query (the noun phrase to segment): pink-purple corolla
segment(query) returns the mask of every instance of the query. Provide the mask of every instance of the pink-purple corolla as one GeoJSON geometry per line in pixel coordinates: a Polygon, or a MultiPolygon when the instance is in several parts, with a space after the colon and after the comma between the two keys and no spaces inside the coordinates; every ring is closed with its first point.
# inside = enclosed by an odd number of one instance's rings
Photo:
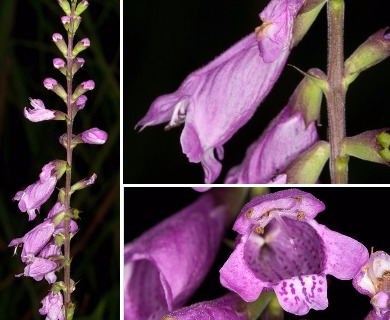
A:
{"type": "Polygon", "coordinates": [[[220,280],[222,285],[237,293],[246,301],[253,301],[257,299],[262,291],[274,290],[282,308],[288,312],[300,315],[306,314],[310,309],[322,310],[328,307],[326,274],[332,275],[339,279],[345,280],[352,279],[368,259],[368,251],[363,245],[351,238],[331,230],[313,220],[317,214],[325,209],[324,204],[310,194],[296,189],[290,189],[263,196],[258,196],[244,206],[233,227],[239,234],[235,249],[220,271],[220,280]]]}
{"type": "Polygon", "coordinates": [[[231,169],[228,174],[225,183],[274,183],[273,178],[283,171],[297,156],[309,148],[319,139],[315,122],[311,122],[307,127],[302,112],[293,112],[291,104],[288,104],[280,113],[269,125],[267,129],[263,132],[259,139],[252,144],[247,150],[244,161],[238,166],[231,169]]]}
{"type": "Polygon", "coordinates": [[[29,120],[33,122],[37,122],[47,120],[51,120],[55,118],[55,111],[53,110],[46,109],[44,104],[42,100],[38,99],[30,99],[30,103],[32,107],[32,108],[29,109],[25,108],[24,111],[24,116],[29,120]]]}
{"type": "Polygon", "coordinates": [[[29,220],[35,219],[37,210],[38,212],[42,204],[46,202],[53,192],[55,188],[57,181],[62,174],[58,175],[57,164],[63,163],[60,161],[52,161],[45,165],[42,169],[39,180],[33,184],[28,186],[25,190],[17,192],[13,199],[19,201],[18,208],[23,212],[27,212],[29,216],[29,220]]]}
{"type": "Polygon", "coordinates": [[[42,315],[46,315],[46,320],[64,320],[64,317],[62,309],[63,305],[63,298],[61,292],[55,293],[52,292],[54,291],[49,291],[48,295],[41,301],[42,305],[43,306],[39,309],[39,313],[42,315]]]}
{"type": "Polygon", "coordinates": [[[222,160],[224,155],[223,145],[250,119],[261,102],[269,92],[278,78],[287,60],[292,44],[292,32],[294,19],[305,0],[284,1],[272,0],[260,15],[264,22],[262,26],[257,31],[257,35],[252,34],[244,38],[203,68],[199,69],[188,76],[176,92],[159,97],[154,101],[145,117],[136,124],[142,128],[167,122],[166,130],[184,123],[184,127],[181,137],[182,150],[187,156],[190,162],[202,164],[204,170],[206,183],[211,183],[215,181],[221,172],[221,164],[218,160],[222,160]]]}
{"type": "Polygon", "coordinates": [[[376,251],[370,255],[368,262],[360,270],[353,280],[354,287],[361,293],[370,297],[373,308],[364,320],[389,320],[390,318],[390,267],[390,256],[386,253],[382,251],[376,251]]]}
{"type": "Polygon", "coordinates": [[[125,246],[124,255],[124,304],[125,320],[160,320],[162,316],[184,305],[201,283],[213,261],[223,236],[226,219],[226,207],[216,204],[216,198],[209,193],[204,195],[191,205],[165,220],[142,235],[137,239],[125,246]]]}
{"type": "Polygon", "coordinates": [[[191,305],[187,307],[182,308],[171,313],[163,317],[162,320],[232,320],[248,320],[248,316],[246,312],[245,305],[241,298],[237,294],[229,293],[215,300],[202,302],[191,305]]]}
{"type": "Polygon", "coordinates": [[[108,136],[106,132],[97,128],[92,128],[90,129],[85,131],[80,134],[81,138],[81,139],[84,143],[93,144],[104,144],[106,141],[108,136]]]}

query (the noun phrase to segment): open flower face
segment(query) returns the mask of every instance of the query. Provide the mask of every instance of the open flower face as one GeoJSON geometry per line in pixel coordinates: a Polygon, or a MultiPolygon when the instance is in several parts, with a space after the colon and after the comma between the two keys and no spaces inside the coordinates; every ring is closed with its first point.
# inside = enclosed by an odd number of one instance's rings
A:
{"type": "Polygon", "coordinates": [[[367,260],[368,256],[367,250],[362,244],[351,238],[330,230],[324,226],[317,223],[314,219],[317,214],[325,209],[324,204],[310,194],[296,189],[292,189],[256,197],[244,207],[234,225],[233,229],[239,233],[238,242],[234,251],[220,271],[222,285],[237,293],[246,301],[255,301],[263,290],[274,290],[283,309],[289,312],[299,315],[306,314],[310,309],[321,310],[328,306],[326,274],[330,274],[340,279],[352,279],[367,260]]]}

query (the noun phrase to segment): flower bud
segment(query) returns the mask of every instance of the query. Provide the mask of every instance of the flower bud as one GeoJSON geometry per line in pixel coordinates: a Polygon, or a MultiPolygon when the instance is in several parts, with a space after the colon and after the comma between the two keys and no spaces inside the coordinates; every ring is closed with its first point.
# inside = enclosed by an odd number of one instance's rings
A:
{"type": "Polygon", "coordinates": [[[78,15],[82,14],[87,8],[89,4],[87,0],[84,0],[79,3],[78,4],[75,11],[75,14],[78,15]]]}
{"type": "Polygon", "coordinates": [[[97,128],[94,128],[87,130],[80,134],[82,142],[90,144],[104,144],[106,141],[108,136],[106,132],[97,128]]]}
{"type": "Polygon", "coordinates": [[[86,61],[82,58],[76,57],[78,58],[74,59],[72,67],[72,72],[73,76],[80,68],[82,68],[85,62],[86,61]]]}
{"type": "Polygon", "coordinates": [[[382,129],[367,131],[352,137],[347,137],[343,139],[342,144],[342,149],[345,154],[359,158],[364,160],[388,165],[388,162],[390,162],[390,157],[386,157],[386,153],[389,153],[389,144],[383,139],[387,134],[390,138],[390,134],[385,131],[389,129],[387,128],[382,129]]]}
{"type": "Polygon", "coordinates": [[[345,62],[344,67],[345,65],[346,84],[348,85],[363,71],[377,64],[387,58],[390,54],[390,36],[385,34],[387,28],[380,30],[371,36],[362,44],[358,47],[355,51],[345,62]]]}
{"type": "Polygon", "coordinates": [[[66,101],[67,97],[67,94],[63,87],[54,79],[52,78],[46,78],[43,83],[45,88],[54,92],[55,93],[65,101],[66,101]]]}
{"type": "Polygon", "coordinates": [[[77,99],[74,104],[77,108],[79,110],[85,109],[84,108],[88,98],[86,97],[88,96],[82,95],[78,98],[77,99]]]}
{"type": "Polygon", "coordinates": [[[82,51],[86,49],[90,46],[90,40],[87,38],[85,38],[81,40],[75,45],[72,53],[72,57],[74,58],[82,51]]]}
{"type": "Polygon", "coordinates": [[[72,96],[72,101],[74,101],[78,98],[83,94],[88,91],[93,90],[95,86],[95,84],[93,80],[89,80],[87,81],[86,81],[77,86],[72,96]]]}
{"type": "Polygon", "coordinates": [[[58,2],[61,8],[62,8],[66,15],[70,15],[71,14],[71,10],[69,2],[66,0],[58,0],[58,2]]]}
{"type": "Polygon", "coordinates": [[[66,63],[63,59],[59,58],[55,58],[54,60],[53,58],[53,64],[54,68],[58,69],[62,74],[66,76],[67,71],[66,67],[66,63]]]}
{"type": "Polygon", "coordinates": [[[75,191],[83,189],[91,185],[96,181],[97,177],[98,176],[94,173],[89,179],[83,179],[79,181],[73,185],[72,185],[70,190],[70,194],[73,194],[75,191]]]}
{"type": "Polygon", "coordinates": [[[64,56],[65,58],[67,55],[67,45],[63,38],[61,34],[57,33],[53,34],[52,38],[54,42],[60,51],[64,56]]]}

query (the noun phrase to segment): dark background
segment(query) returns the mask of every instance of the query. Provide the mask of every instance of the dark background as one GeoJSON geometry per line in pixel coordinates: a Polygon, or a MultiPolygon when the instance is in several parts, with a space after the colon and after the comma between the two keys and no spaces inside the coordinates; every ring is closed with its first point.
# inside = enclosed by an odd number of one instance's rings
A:
{"type": "MultiPolygon", "coordinates": [[[[65,106],[57,96],[44,88],[42,82],[47,77],[52,77],[64,84],[65,77],[53,68],[52,60],[61,55],[52,41],[52,34],[57,32],[66,35],[60,19],[64,14],[55,0],[1,0],[0,5],[0,165],[0,254],[0,318],[15,319],[42,319],[38,312],[41,300],[47,293],[50,287],[45,280],[38,282],[28,277],[15,278],[15,274],[23,273],[24,265],[20,260],[20,248],[17,256],[13,256],[13,248],[6,247],[12,239],[21,237],[46,217],[57,196],[56,191],[42,209],[36,220],[28,223],[26,214],[19,211],[17,205],[12,199],[17,191],[22,190],[37,180],[42,167],[52,159],[65,159],[65,150],[58,142],[58,137],[66,131],[64,121],[51,121],[32,123],[23,117],[23,107],[29,107],[29,97],[42,99],[47,108],[65,111],[65,106]]],[[[85,65],[75,76],[75,85],[92,78],[95,82],[95,89],[87,93],[88,101],[85,107],[75,118],[74,132],[78,133],[95,126],[108,132],[109,136],[105,145],[101,146],[83,144],[77,147],[74,152],[73,183],[94,173],[99,177],[94,185],[73,195],[71,205],[81,211],[80,229],[71,242],[71,254],[73,258],[71,276],[78,284],[72,298],[76,303],[75,319],[119,319],[119,225],[119,134],[120,130],[119,67],[120,50],[119,45],[119,0],[93,0],[82,16],[83,20],[76,36],[77,41],[87,36],[91,41],[91,47],[80,54],[86,61],[85,65]]],[[[56,185],[63,188],[64,178],[56,185]]],[[[60,272],[58,276],[59,281],[63,276],[60,272]]]]}
{"type": "MultiPolygon", "coordinates": [[[[373,246],[375,251],[380,250],[390,252],[390,244],[388,240],[389,231],[388,202],[388,188],[360,187],[312,187],[310,188],[298,188],[304,191],[309,192],[325,203],[326,209],[317,215],[316,221],[325,225],[332,230],[354,238],[366,246],[370,252],[373,246]]],[[[162,220],[189,205],[201,195],[190,188],[177,188],[173,187],[157,188],[145,188],[127,187],[124,194],[124,206],[125,218],[124,235],[125,243],[129,242],[162,220]]],[[[328,275],[328,291],[329,307],[323,311],[310,311],[308,315],[300,317],[286,313],[285,319],[308,319],[313,320],[346,319],[363,319],[370,310],[370,298],[359,294],[352,286],[351,281],[342,281],[328,275]]],[[[232,252],[226,245],[222,244],[215,262],[204,282],[194,295],[189,304],[206,300],[212,300],[222,295],[227,291],[219,284],[219,270],[232,252]]],[[[225,236],[230,239],[234,239],[237,234],[233,231],[229,231],[225,236]]],[[[280,188],[271,188],[271,193],[282,189],[280,188]]]]}
{"type": "MultiPolygon", "coordinates": [[[[141,133],[134,132],[134,126],[146,113],[154,99],[163,94],[174,92],[189,73],[206,64],[261,24],[258,15],[269,1],[235,1],[227,0],[201,1],[182,1],[178,0],[162,1],[143,0],[145,1],[125,1],[124,6],[124,149],[124,183],[203,183],[203,172],[200,164],[191,164],[182,152],[179,138],[183,127],[164,132],[163,125],[147,128],[141,133]]],[[[347,96],[347,134],[351,136],[368,130],[390,126],[390,98],[388,94],[390,67],[390,61],[385,61],[363,73],[350,87],[347,96]]],[[[256,140],[267,124],[283,107],[302,77],[297,71],[290,67],[286,67],[276,85],[257,111],[254,117],[225,144],[225,156],[221,175],[216,183],[222,183],[228,170],[242,161],[248,146],[256,140]]],[[[345,57],[349,56],[361,43],[378,30],[389,25],[390,2],[386,0],[364,1],[350,1],[346,0],[345,40],[345,57]]],[[[324,7],[318,18],[300,44],[292,52],[287,63],[294,65],[303,70],[316,67],[325,71],[326,65],[327,36],[326,31],[326,7],[324,7]]],[[[350,183],[384,183],[390,180],[390,170],[385,166],[352,158],[350,162],[350,183]]],[[[326,112],[324,103],[322,113],[322,126],[319,130],[322,138],[326,139],[326,112]]],[[[329,182],[328,168],[320,180],[325,183],[329,182]]]]}

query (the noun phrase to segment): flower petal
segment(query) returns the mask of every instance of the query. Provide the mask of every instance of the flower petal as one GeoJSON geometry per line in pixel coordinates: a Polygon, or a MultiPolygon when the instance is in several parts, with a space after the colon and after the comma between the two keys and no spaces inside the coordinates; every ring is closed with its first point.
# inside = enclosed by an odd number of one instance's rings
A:
{"type": "Polygon", "coordinates": [[[303,275],[284,280],[274,287],[277,296],[280,304],[285,311],[298,315],[305,315],[311,308],[317,310],[323,310],[328,307],[327,290],[327,285],[326,276],[323,274],[315,274],[311,275],[303,275]]]}

